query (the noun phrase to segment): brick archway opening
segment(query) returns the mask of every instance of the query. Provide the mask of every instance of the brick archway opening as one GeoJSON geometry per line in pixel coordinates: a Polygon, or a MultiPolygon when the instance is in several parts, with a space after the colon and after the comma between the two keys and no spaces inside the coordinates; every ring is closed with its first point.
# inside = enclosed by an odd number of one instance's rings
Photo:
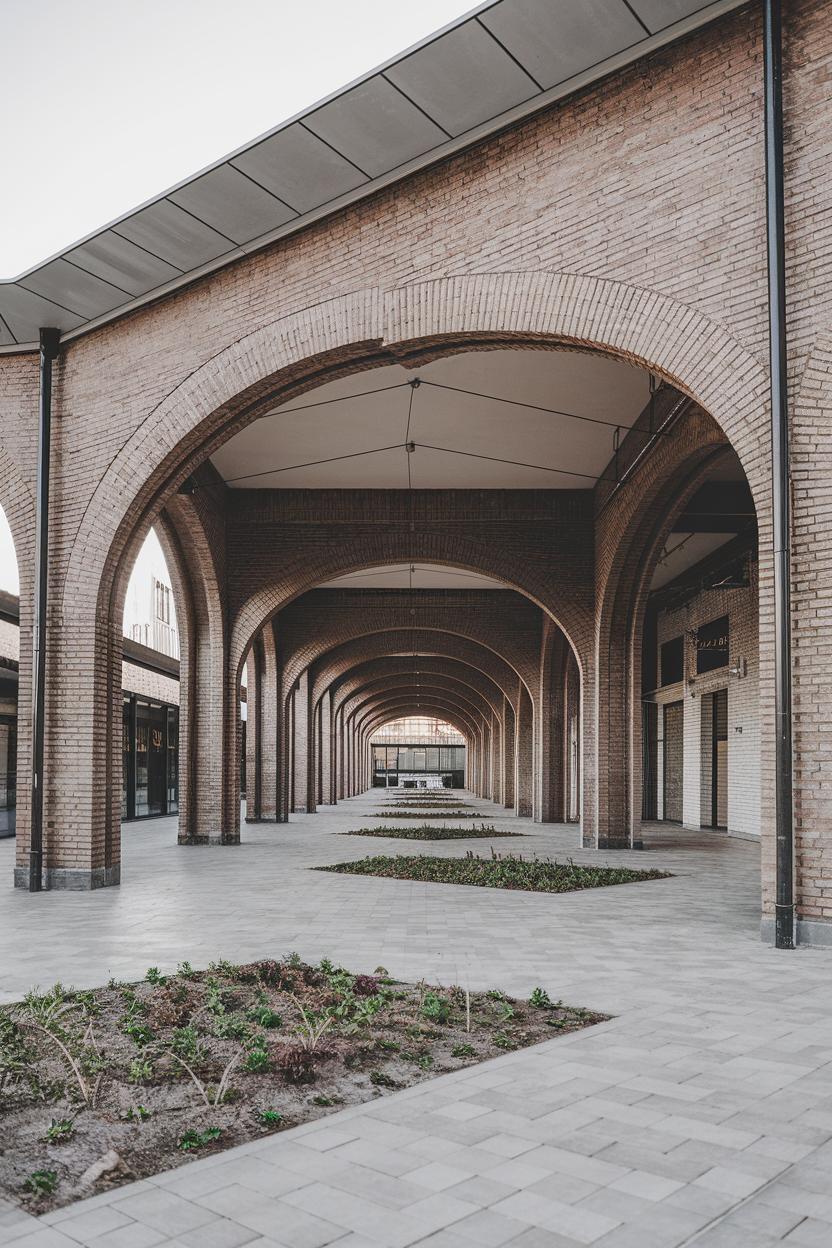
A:
{"type": "MultiPolygon", "coordinates": [[[[646,367],[670,386],[704,401],[736,439],[756,497],[765,494],[766,476],[759,451],[742,425],[763,391],[764,373],[722,330],[667,300],[611,283],[559,275],[511,275],[434,282],[402,295],[356,296],[302,314],[310,333],[300,334],[287,322],[251,336],[182,383],[127,444],[102,483],[83,520],[76,549],[81,552],[97,524],[113,531],[101,564],[78,565],[81,576],[98,578],[98,621],[113,618],[121,593],[125,553],[137,530],[210,468],[199,468],[222,444],[260,418],[278,398],[286,403],[325,383],[395,363],[419,366],[472,351],[579,349],[646,367]],[[143,464],[134,484],[125,493],[125,474],[132,462],[143,464]]],[[[598,689],[595,608],[606,586],[595,584],[569,618],[552,601],[545,570],[513,552],[505,556],[512,573],[504,576],[566,628],[580,658],[584,678],[598,689]]],[[[213,724],[222,721],[226,756],[229,743],[236,749],[236,679],[262,605],[257,597],[229,604],[227,593],[219,608],[223,642],[223,689],[210,703],[213,724]]],[[[113,732],[115,703],[113,677],[117,637],[98,624],[91,665],[95,673],[94,705],[107,714],[97,716],[90,764],[93,775],[113,777],[117,769],[113,732]]],[[[104,869],[117,868],[117,813],[111,795],[97,780],[90,787],[89,809],[75,815],[87,821],[91,856],[105,856],[104,869]]],[[[594,696],[586,698],[581,734],[585,759],[593,759],[594,775],[583,777],[584,807],[594,825],[584,830],[589,839],[605,843],[600,823],[597,771],[601,752],[594,696]]],[[[232,840],[235,818],[226,786],[212,815],[220,840],[232,840]]],[[[202,517],[204,543],[216,564],[218,552],[214,533],[202,517]]],[[[305,582],[295,566],[295,596],[320,579],[320,568],[305,582]]],[[[188,839],[205,840],[197,824],[188,839]]],[[[281,602],[293,600],[284,583],[281,602]]]]}

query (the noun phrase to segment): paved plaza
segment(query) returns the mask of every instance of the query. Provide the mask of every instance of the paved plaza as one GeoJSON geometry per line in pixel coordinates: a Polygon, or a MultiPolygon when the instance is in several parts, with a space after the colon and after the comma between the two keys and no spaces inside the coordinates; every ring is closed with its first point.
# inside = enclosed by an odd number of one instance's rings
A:
{"type": "MultiPolygon", "coordinates": [[[[317,1247],[368,1248],[387,1246],[565,1248],[592,1243],[605,1248],[763,1248],[776,1243],[828,1248],[832,1234],[832,950],[777,952],[759,941],[759,846],[749,841],[671,829],[648,831],[644,853],[579,851],[576,828],[529,824],[481,801],[483,816],[530,835],[528,841],[489,840],[497,849],[669,869],[673,878],[558,897],[317,873],[311,866],[387,851],[458,855],[470,844],[392,842],[332,836],[364,822],[386,799],[372,793],[282,825],[246,825],[240,847],[178,847],[173,819],[126,826],[123,886],[89,895],[53,891],[32,896],[8,888],[2,911],[0,988],[6,1001],[58,979],[83,987],[143,975],[147,967],[281,955],[293,949],[311,961],[326,955],[359,972],[381,965],[400,978],[424,978],[524,995],[539,984],[555,997],[613,1015],[613,1021],[398,1092],[34,1219],[9,1204],[0,1207],[0,1242],[27,1248],[153,1248],[317,1247]]],[[[0,845],[0,869],[11,879],[12,843],[0,845]]]]}

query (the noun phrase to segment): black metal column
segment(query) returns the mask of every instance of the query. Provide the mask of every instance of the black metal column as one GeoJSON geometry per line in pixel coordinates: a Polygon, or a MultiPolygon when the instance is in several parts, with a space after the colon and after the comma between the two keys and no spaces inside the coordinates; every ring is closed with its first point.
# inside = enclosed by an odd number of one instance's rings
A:
{"type": "Polygon", "coordinates": [[[790,492],[786,306],[782,87],[782,25],[781,0],[764,0],[765,151],[771,394],[772,488],[775,632],[775,708],[776,730],[775,761],[776,873],[775,945],[779,948],[793,949],[795,942],[793,792],[790,600],[790,492]]]}
{"type": "Polygon", "coordinates": [[[39,417],[35,543],[32,694],[32,772],[29,867],[29,892],[41,891],[43,882],[43,782],[44,748],[45,668],[46,654],[45,641],[48,598],[48,550],[51,440],[52,365],[59,352],[60,330],[43,327],[40,331],[39,417]]]}

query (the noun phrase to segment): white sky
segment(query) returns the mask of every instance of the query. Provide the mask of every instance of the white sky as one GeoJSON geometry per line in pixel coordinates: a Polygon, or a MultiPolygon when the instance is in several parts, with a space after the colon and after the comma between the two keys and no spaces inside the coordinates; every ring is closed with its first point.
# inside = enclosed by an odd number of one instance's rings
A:
{"type": "Polygon", "coordinates": [[[248,141],[469,10],[474,0],[243,0],[0,0],[3,46],[0,80],[0,155],[5,189],[0,199],[0,278],[15,276],[248,141]]]}
{"type": "MultiPolygon", "coordinates": [[[[4,190],[0,198],[0,278],[15,276],[252,139],[469,10],[474,0],[247,0],[0,0],[3,46],[0,79],[0,153],[4,190]]],[[[14,550],[0,498],[0,589],[19,592],[14,550]]]]}

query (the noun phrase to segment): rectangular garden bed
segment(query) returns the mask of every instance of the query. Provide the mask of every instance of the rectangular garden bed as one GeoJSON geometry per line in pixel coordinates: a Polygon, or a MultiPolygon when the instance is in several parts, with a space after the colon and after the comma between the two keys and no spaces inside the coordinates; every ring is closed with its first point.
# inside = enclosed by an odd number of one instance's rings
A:
{"type": "Polygon", "coordinates": [[[37,1213],[275,1131],[295,1125],[508,1051],[601,1021],[602,1016],[551,1001],[541,988],[522,1004],[497,991],[468,993],[462,988],[396,983],[380,967],[374,975],[353,975],[325,960],[313,968],[292,954],[281,961],[268,960],[237,966],[221,961],[198,973],[185,962],[168,978],[152,967],[143,982],[79,992],[56,985],[46,994],[31,994],[21,1003],[0,1008],[0,1191],[37,1213]]]}
{"type": "Polygon", "coordinates": [[[389,825],[373,828],[365,827],[335,834],[345,836],[364,836],[427,841],[433,840],[480,839],[512,837],[523,837],[523,833],[497,831],[494,825],[481,824],[478,828],[467,827],[440,826],[428,824],[414,827],[398,827],[389,825]]]}
{"type": "Polygon", "coordinates": [[[572,862],[558,863],[536,858],[525,859],[517,855],[502,855],[493,851],[490,858],[482,858],[469,850],[464,858],[434,857],[427,855],[378,856],[312,868],[316,870],[406,880],[552,893],[559,893],[650,880],[669,878],[671,873],[657,870],[645,870],[620,867],[583,866],[572,862]]]}

